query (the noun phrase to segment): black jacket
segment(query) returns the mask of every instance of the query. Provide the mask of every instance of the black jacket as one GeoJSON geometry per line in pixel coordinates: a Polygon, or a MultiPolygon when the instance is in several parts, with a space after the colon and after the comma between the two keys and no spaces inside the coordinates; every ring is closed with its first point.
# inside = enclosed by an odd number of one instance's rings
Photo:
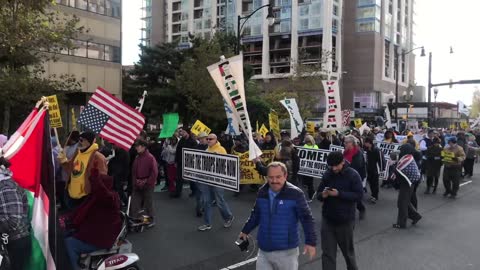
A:
{"type": "Polygon", "coordinates": [[[178,142],[176,150],[175,161],[177,164],[177,168],[182,168],[183,160],[183,148],[196,149],[197,147],[197,141],[196,141],[191,137],[190,137],[187,139],[183,138],[178,142]]]}
{"type": "Polygon", "coordinates": [[[400,150],[399,159],[400,159],[404,156],[410,154],[414,157],[415,161],[416,162],[418,167],[420,168],[420,164],[422,159],[422,156],[420,152],[415,149],[415,147],[408,143],[404,144],[398,149],[400,150]]]}
{"type": "Polygon", "coordinates": [[[366,150],[367,158],[367,174],[370,175],[374,174],[378,174],[385,169],[385,159],[383,153],[374,145],[373,145],[371,150],[366,150]]]}
{"type": "Polygon", "coordinates": [[[352,161],[350,164],[350,167],[358,172],[362,180],[366,177],[366,166],[364,157],[363,152],[363,150],[359,149],[359,151],[353,156],[352,161]]]}
{"type": "Polygon", "coordinates": [[[363,191],[362,182],[359,175],[356,170],[353,169],[346,164],[340,173],[336,174],[329,170],[324,173],[321,184],[319,186],[317,192],[317,199],[324,202],[322,209],[322,216],[329,222],[333,224],[342,224],[355,220],[356,202],[360,201],[363,195],[363,191]],[[327,197],[325,200],[322,196],[322,192],[327,187],[337,189],[340,194],[336,197],[327,197]]]}

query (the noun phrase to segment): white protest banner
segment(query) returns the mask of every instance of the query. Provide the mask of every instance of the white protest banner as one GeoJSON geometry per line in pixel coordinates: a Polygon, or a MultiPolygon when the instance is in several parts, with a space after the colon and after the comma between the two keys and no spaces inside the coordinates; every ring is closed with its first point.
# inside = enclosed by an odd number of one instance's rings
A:
{"type": "Polygon", "coordinates": [[[260,157],[262,153],[260,149],[254,141],[249,116],[247,110],[244,85],[243,66],[243,55],[238,55],[227,59],[222,55],[220,62],[214,64],[208,67],[207,68],[222,96],[231,107],[233,115],[241,126],[242,130],[249,139],[249,156],[250,160],[260,157]]]}
{"type": "Polygon", "coordinates": [[[393,152],[399,151],[399,149],[401,145],[400,143],[391,143],[381,142],[375,141],[376,146],[378,147],[385,157],[386,159],[390,159],[390,154],[393,152]]]}
{"type": "Polygon", "coordinates": [[[327,157],[330,152],[329,150],[325,150],[306,148],[298,147],[297,149],[300,162],[300,167],[298,173],[300,175],[315,177],[321,177],[328,167],[327,162],[327,157]]]}
{"type": "Polygon", "coordinates": [[[233,116],[233,112],[231,106],[227,103],[225,99],[223,99],[224,103],[224,108],[225,108],[228,125],[225,133],[233,136],[238,135],[240,135],[240,132],[238,120],[233,116]]]}
{"type": "Polygon", "coordinates": [[[344,149],[344,147],[336,145],[330,144],[329,149],[332,152],[339,151],[343,153],[344,149]]]}
{"type": "Polygon", "coordinates": [[[386,108],[385,106],[384,113],[386,118],[386,122],[385,125],[387,128],[391,128],[392,126],[390,111],[387,106],[386,108]]]}
{"type": "Polygon", "coordinates": [[[235,155],[225,155],[207,152],[205,151],[190,149],[182,149],[183,161],[182,168],[183,178],[193,181],[229,190],[238,192],[240,185],[240,164],[239,157],[235,155]]]}
{"type": "Polygon", "coordinates": [[[321,82],[323,83],[324,90],[326,97],[326,111],[324,115],[324,128],[331,130],[341,129],[343,126],[343,122],[340,99],[339,87],[338,80],[325,80],[321,82]]]}
{"type": "Polygon", "coordinates": [[[290,115],[291,125],[291,138],[296,138],[301,133],[304,126],[304,124],[301,116],[299,110],[298,106],[295,99],[293,98],[288,99],[284,98],[286,99],[280,101],[281,104],[286,108],[290,115]]]}

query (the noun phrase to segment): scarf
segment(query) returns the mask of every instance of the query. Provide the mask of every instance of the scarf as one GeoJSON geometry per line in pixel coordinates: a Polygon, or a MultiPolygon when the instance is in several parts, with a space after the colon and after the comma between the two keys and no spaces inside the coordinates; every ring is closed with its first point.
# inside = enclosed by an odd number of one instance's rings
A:
{"type": "Polygon", "coordinates": [[[359,151],[360,150],[356,147],[355,147],[351,149],[345,150],[343,156],[344,154],[344,159],[348,161],[350,163],[352,163],[353,158],[359,151]]]}

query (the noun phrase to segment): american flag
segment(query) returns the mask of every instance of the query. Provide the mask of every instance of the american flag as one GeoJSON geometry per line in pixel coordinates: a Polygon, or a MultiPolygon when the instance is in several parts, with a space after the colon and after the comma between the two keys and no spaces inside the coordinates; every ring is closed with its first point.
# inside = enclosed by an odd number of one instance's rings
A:
{"type": "Polygon", "coordinates": [[[413,156],[410,154],[403,156],[398,162],[396,168],[397,172],[403,176],[410,186],[415,182],[421,180],[421,175],[413,156]]]}
{"type": "Polygon", "coordinates": [[[78,122],[90,130],[99,135],[106,140],[124,149],[128,150],[133,144],[135,140],[140,133],[145,123],[144,116],[139,112],[133,109],[102,88],[98,87],[90,99],[85,108],[81,113],[78,122]]]}

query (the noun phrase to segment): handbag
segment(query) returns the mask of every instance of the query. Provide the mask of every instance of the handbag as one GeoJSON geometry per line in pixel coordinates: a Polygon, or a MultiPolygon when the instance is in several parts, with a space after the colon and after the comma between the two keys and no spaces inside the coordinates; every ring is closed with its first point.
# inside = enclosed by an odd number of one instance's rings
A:
{"type": "Polygon", "coordinates": [[[6,247],[8,244],[8,234],[4,233],[1,234],[0,249],[0,270],[8,270],[12,269],[11,266],[11,264],[8,252],[6,247]]]}

